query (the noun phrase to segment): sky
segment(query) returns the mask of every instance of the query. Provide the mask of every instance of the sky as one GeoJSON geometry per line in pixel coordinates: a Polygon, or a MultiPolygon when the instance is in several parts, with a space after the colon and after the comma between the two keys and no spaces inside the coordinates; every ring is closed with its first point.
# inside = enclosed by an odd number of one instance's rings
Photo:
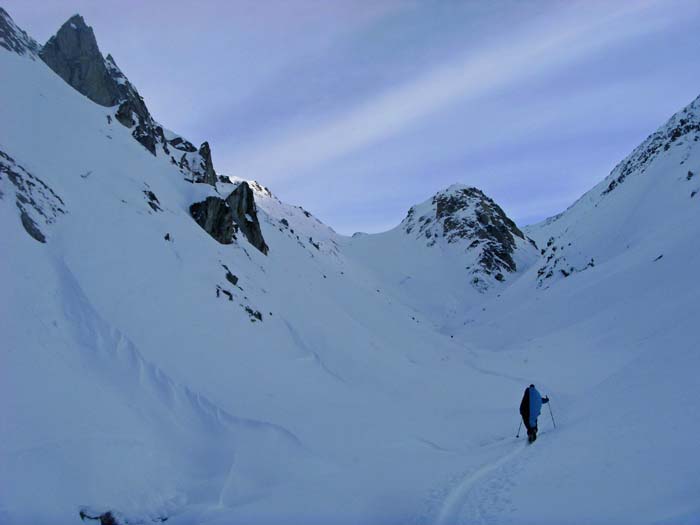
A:
{"type": "Polygon", "coordinates": [[[109,53],[141,93],[156,121],[196,143],[210,141],[216,172],[260,181],[286,202],[301,205],[341,233],[384,231],[398,225],[410,207],[455,182],[479,187],[498,202],[521,227],[562,211],[601,179],[666,119],[700,94],[700,38],[700,3],[696,0],[578,1],[265,0],[214,1],[4,0],[2,5],[19,25],[42,44],[72,15],[79,12],[93,28],[103,55],[109,53]]]}

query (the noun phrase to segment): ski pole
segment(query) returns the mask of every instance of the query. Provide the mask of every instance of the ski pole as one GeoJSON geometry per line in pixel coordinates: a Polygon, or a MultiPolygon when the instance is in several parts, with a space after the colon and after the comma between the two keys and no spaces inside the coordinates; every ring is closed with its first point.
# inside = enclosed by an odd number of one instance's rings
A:
{"type": "Polygon", "coordinates": [[[522,425],[522,419],[520,422],[516,436],[516,438],[519,438],[519,433],[521,429],[522,425]]]}
{"type": "Polygon", "coordinates": [[[556,425],[551,408],[551,400],[548,404],[548,409],[549,407],[550,415],[555,429],[556,427],[556,425]]]}

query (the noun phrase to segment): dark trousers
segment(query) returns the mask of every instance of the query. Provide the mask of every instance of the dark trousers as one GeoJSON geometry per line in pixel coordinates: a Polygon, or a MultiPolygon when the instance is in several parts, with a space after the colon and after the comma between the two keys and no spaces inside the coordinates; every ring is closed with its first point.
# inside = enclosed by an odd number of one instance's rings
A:
{"type": "Polygon", "coordinates": [[[531,439],[529,440],[534,440],[536,437],[538,429],[537,424],[533,425],[535,426],[530,426],[529,421],[524,419],[523,420],[524,424],[526,428],[528,437],[531,439]]]}

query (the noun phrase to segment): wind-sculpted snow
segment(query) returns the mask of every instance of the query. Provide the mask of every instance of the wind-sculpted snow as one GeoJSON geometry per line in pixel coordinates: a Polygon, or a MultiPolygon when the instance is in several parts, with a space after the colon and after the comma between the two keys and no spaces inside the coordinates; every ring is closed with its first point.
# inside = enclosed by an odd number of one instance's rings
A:
{"type": "Polygon", "coordinates": [[[3,322],[4,330],[30,313],[29,320],[42,326],[54,318],[51,347],[39,342],[50,334],[21,337],[22,346],[15,347],[11,338],[8,343],[15,354],[4,353],[4,362],[11,364],[15,375],[3,385],[5,417],[15,422],[11,436],[7,435],[0,453],[0,461],[4,466],[0,479],[0,521],[46,523],[54,521],[76,522],[80,511],[87,509],[98,514],[111,513],[124,523],[141,523],[176,517],[186,505],[227,506],[258,498],[294,476],[293,469],[309,457],[296,436],[277,425],[233,416],[189,388],[179,384],[158,367],[145,360],[131,341],[101,318],[82,291],[72,271],[59,258],[34,264],[34,270],[42,270],[40,286],[4,287],[21,305],[20,293],[34,293],[53,282],[58,294],[38,311],[15,310],[3,322]],[[36,373],[53,360],[50,376],[43,376],[39,385],[25,383],[24,369],[36,373]],[[32,414],[20,415],[21,407],[27,405],[41,412],[44,424],[39,429],[23,422],[32,420],[32,414]],[[41,410],[47,404],[54,406],[50,417],[41,410]],[[43,501],[39,507],[31,499],[35,497],[43,501]],[[60,397],[49,402],[48,395],[60,397]]]}

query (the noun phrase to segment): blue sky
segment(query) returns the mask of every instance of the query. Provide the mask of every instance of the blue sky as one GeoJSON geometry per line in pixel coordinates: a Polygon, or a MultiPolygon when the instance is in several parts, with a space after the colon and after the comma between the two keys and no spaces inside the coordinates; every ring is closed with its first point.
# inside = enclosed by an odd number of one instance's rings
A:
{"type": "Polygon", "coordinates": [[[157,120],[194,141],[209,140],[218,172],[261,181],[286,202],[302,205],[341,233],[385,230],[398,224],[409,207],[456,181],[478,187],[494,198],[522,226],[559,212],[606,175],[626,154],[666,119],[700,93],[700,38],[700,2],[687,0],[649,1],[376,1],[262,1],[212,2],[55,0],[2,2],[16,22],[42,43],[70,16],[78,11],[95,30],[102,53],[110,53],[140,91],[157,120]]]}

